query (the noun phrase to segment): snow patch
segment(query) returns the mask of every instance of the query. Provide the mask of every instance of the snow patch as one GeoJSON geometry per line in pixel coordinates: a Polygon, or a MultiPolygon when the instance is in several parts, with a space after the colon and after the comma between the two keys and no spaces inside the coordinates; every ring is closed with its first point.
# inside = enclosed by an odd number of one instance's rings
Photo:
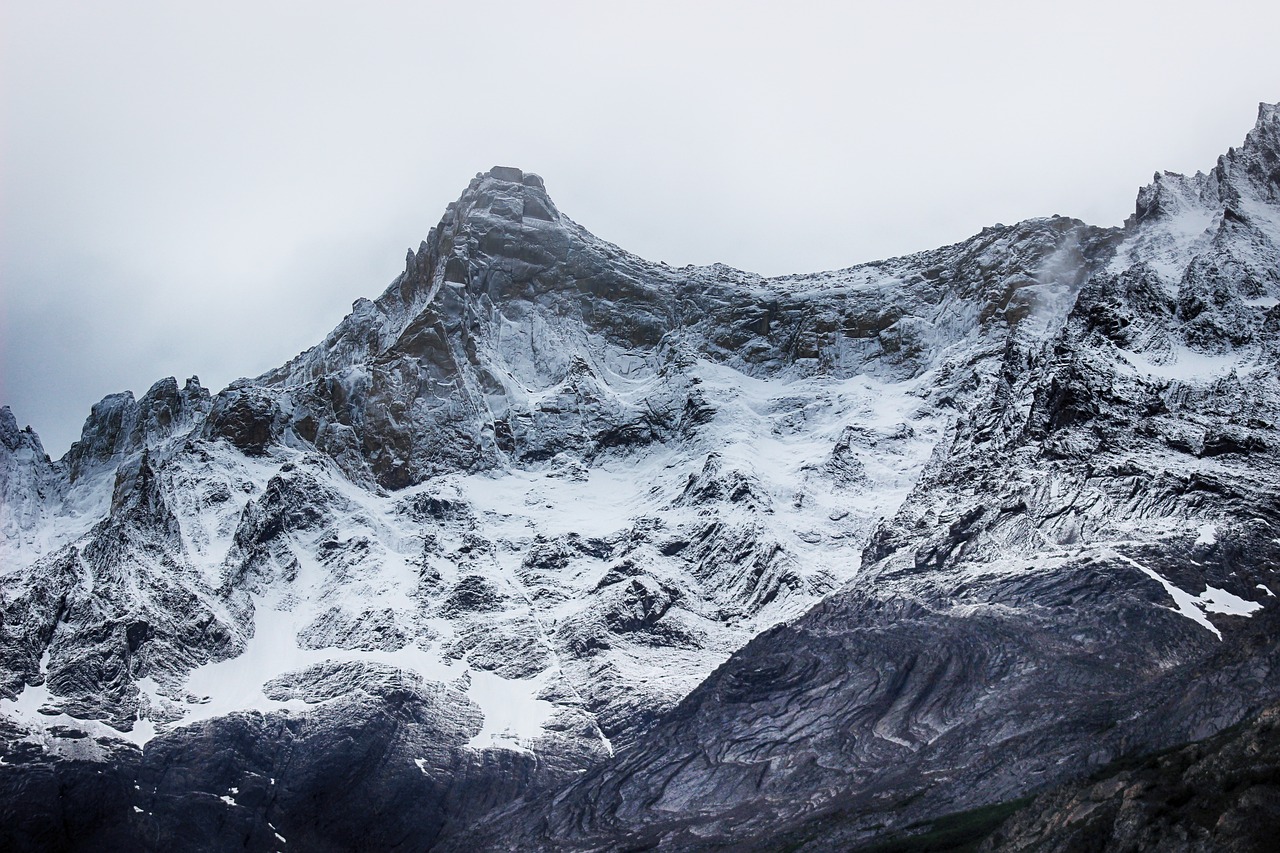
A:
{"type": "Polygon", "coordinates": [[[544,725],[556,711],[555,704],[535,698],[545,683],[545,677],[523,680],[506,679],[491,672],[472,672],[467,696],[484,710],[485,717],[481,731],[467,744],[473,748],[498,747],[528,752],[521,742],[533,739],[541,733],[544,725]]]}
{"type": "Polygon", "coordinates": [[[1207,586],[1206,591],[1199,597],[1198,602],[1206,611],[1245,616],[1250,616],[1256,611],[1262,609],[1262,605],[1256,602],[1245,600],[1225,590],[1207,586]]]}
{"type": "Polygon", "coordinates": [[[1217,354],[1201,353],[1184,346],[1176,346],[1165,352],[1155,353],[1139,352],[1116,348],[1121,358],[1138,372],[1152,378],[1190,383],[1211,381],[1235,371],[1238,375],[1247,375],[1260,368],[1261,364],[1256,354],[1235,353],[1217,354]]]}
{"type": "Polygon", "coordinates": [[[1216,529],[1213,524],[1206,523],[1199,528],[1198,533],[1198,537],[1193,544],[1200,545],[1213,545],[1217,543],[1216,529]]]}
{"type": "Polygon", "coordinates": [[[1248,617],[1262,608],[1261,604],[1243,599],[1225,590],[1210,586],[1199,596],[1194,596],[1170,582],[1158,573],[1135,560],[1124,555],[1113,552],[1116,557],[1130,564],[1161,584],[1176,603],[1174,608],[1168,608],[1192,620],[1211,632],[1221,641],[1223,635],[1206,616],[1207,612],[1220,613],[1248,617]]]}
{"type": "Polygon", "coordinates": [[[47,751],[75,751],[86,747],[49,734],[51,727],[60,726],[83,732],[92,738],[108,738],[121,739],[142,746],[156,735],[155,725],[149,720],[136,720],[130,732],[124,732],[97,720],[76,718],[64,713],[49,714],[48,710],[57,706],[58,697],[51,693],[45,685],[33,685],[27,684],[15,699],[0,699],[0,713],[12,721],[33,732],[33,737],[39,740],[47,751]]]}

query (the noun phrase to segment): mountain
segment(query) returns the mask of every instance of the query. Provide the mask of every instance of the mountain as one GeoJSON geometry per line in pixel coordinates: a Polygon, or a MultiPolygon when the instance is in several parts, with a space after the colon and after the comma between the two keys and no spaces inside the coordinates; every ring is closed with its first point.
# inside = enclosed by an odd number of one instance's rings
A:
{"type": "Polygon", "coordinates": [[[986,808],[1078,779],[1113,760],[1215,735],[1280,698],[1275,566],[1280,555],[1280,111],[1263,104],[1255,129],[1206,175],[1157,174],[1122,229],[1057,217],[992,227],[957,245],[839,271],[767,279],[719,265],[678,269],[642,260],[593,236],[559,212],[539,177],[502,166],[476,177],[377,300],[360,300],[329,337],[280,368],[210,395],[195,378],[104,398],[62,460],[48,459],[36,435],[0,409],[0,800],[8,849],[295,849],[853,849],[948,814],[986,808]]]}

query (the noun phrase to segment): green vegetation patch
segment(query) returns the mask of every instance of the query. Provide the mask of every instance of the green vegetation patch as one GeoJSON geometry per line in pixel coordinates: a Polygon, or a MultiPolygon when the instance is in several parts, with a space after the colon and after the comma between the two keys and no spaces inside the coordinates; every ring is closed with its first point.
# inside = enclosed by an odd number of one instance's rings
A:
{"type": "Polygon", "coordinates": [[[985,839],[1014,813],[1031,802],[1032,798],[1027,797],[949,815],[908,827],[894,836],[857,849],[857,853],[974,853],[985,839]]]}

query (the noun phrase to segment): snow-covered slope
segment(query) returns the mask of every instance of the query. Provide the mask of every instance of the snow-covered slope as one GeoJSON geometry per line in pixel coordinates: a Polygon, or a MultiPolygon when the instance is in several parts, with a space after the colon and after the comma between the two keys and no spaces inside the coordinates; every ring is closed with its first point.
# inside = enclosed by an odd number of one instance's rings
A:
{"type": "Polygon", "coordinates": [[[1265,104],[1254,132],[1205,176],[1158,175],[1122,230],[1055,217],[990,228],[955,246],[845,270],[769,279],[727,268],[653,265],[596,238],[558,212],[538,177],[500,166],[476,177],[378,300],[361,300],[326,340],[279,368],[211,395],[195,381],[160,380],[143,398],[114,394],[93,408],[80,441],[56,463],[0,409],[0,705],[7,763],[89,759],[129,778],[101,806],[137,809],[111,825],[125,839],[164,836],[188,807],[231,834],[255,850],[280,834],[319,849],[349,849],[339,837],[430,846],[520,795],[556,797],[490,815],[485,845],[524,847],[633,843],[690,846],[703,836],[734,844],[857,804],[869,824],[905,820],[941,803],[980,804],[1080,770],[1081,713],[1109,726],[1104,752],[1227,725],[1267,686],[1255,678],[1178,711],[1161,737],[1148,722],[1173,682],[1219,658],[1224,673],[1268,658],[1275,514],[1280,326],[1280,117],[1265,104]],[[384,802],[413,802],[393,819],[317,803],[356,788],[384,802]],[[988,767],[980,785],[955,767],[988,767]]]}
{"type": "MultiPolygon", "coordinates": [[[[308,673],[324,662],[374,663],[400,668],[433,684],[459,684],[484,717],[472,745],[531,749],[549,725],[607,753],[686,694],[731,652],[767,626],[797,615],[856,574],[871,528],[903,501],[953,416],[938,399],[956,365],[999,349],[1017,328],[1038,336],[1082,281],[1081,247],[1106,236],[1066,219],[991,230],[958,247],[842,272],[769,281],[722,267],[673,270],[628,256],[559,215],[536,177],[497,168],[477,178],[377,302],[362,301],[325,342],[258,380],[242,380],[212,399],[191,379],[183,391],[165,379],[139,401],[117,394],[94,408],[81,441],[57,464],[24,446],[12,455],[15,531],[3,581],[10,652],[2,658],[10,713],[32,708],[37,690],[45,715],[23,715],[37,729],[54,709],[148,734],[239,709],[305,711],[308,673]],[[20,477],[49,483],[43,504],[20,477]]],[[[346,672],[357,690],[362,668],[346,672]]]]}

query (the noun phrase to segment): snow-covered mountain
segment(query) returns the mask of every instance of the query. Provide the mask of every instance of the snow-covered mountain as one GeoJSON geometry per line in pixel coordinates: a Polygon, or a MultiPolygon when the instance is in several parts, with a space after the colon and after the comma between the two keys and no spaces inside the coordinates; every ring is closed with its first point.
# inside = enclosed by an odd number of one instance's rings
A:
{"type": "Polygon", "coordinates": [[[92,409],[80,441],[55,463],[6,408],[0,412],[0,793],[11,848],[164,849],[191,831],[207,849],[650,849],[844,849],[941,814],[994,804],[1077,776],[1116,757],[1209,736],[1276,698],[1280,402],[1280,111],[1263,104],[1256,128],[1206,175],[1158,174],[1122,229],[1104,229],[1057,217],[991,228],[955,246],[840,271],[767,279],[721,266],[674,268],[645,261],[591,235],[559,212],[538,177],[500,166],[475,178],[377,301],[361,300],[326,340],[276,370],[210,395],[195,379],[107,397],[92,409]]]}

